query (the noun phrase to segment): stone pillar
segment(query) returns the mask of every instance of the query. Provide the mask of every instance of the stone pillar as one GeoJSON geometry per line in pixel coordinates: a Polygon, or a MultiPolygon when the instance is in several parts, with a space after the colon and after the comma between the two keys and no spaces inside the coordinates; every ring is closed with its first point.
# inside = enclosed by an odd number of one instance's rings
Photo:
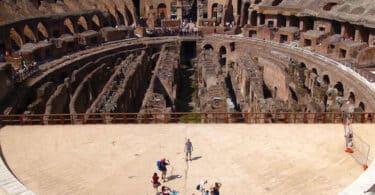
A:
{"type": "Polygon", "coordinates": [[[261,20],[258,14],[257,16],[257,26],[258,26],[262,25],[260,24],[261,20]]]}
{"type": "Polygon", "coordinates": [[[287,16],[286,21],[286,27],[289,27],[290,25],[291,20],[290,16],[287,16]]]}
{"type": "Polygon", "coordinates": [[[361,36],[360,30],[357,28],[356,27],[355,32],[354,41],[362,41],[363,39],[361,36]]]}
{"type": "Polygon", "coordinates": [[[178,20],[182,20],[182,0],[177,0],[176,7],[176,12],[177,18],[178,20]]]}
{"type": "Polygon", "coordinates": [[[346,37],[347,31],[347,30],[345,26],[346,25],[341,25],[341,36],[346,37]]]}
{"type": "Polygon", "coordinates": [[[301,31],[305,31],[305,23],[304,19],[301,18],[299,24],[299,30],[301,31]]]}

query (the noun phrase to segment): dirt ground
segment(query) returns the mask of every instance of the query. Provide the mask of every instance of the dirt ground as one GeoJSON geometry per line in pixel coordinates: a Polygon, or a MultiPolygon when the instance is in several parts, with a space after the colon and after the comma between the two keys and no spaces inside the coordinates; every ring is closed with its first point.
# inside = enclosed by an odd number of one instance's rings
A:
{"type": "MultiPolygon", "coordinates": [[[[207,179],[209,184],[216,182],[222,183],[221,194],[227,195],[260,194],[337,194],[359,176],[363,172],[362,168],[351,156],[344,152],[343,125],[270,124],[264,125],[230,124],[156,124],[154,125],[90,125],[58,126],[7,126],[0,130],[0,140],[5,159],[19,180],[35,193],[43,195],[60,194],[111,194],[115,195],[134,194],[156,194],[150,181],[153,173],[157,172],[156,161],[164,157],[170,160],[171,164],[168,168],[169,181],[163,184],[178,191],[180,195],[199,194],[195,187],[201,179],[207,179]],[[186,138],[190,138],[193,144],[193,161],[185,162],[184,143],[186,138]]],[[[371,145],[375,145],[375,125],[354,125],[355,132],[371,145]]],[[[370,159],[374,159],[374,154],[370,152],[370,159]]]]}

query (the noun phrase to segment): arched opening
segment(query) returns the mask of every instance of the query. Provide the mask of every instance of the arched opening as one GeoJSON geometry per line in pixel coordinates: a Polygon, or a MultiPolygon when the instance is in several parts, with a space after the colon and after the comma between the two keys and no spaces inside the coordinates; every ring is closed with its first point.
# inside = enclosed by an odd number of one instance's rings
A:
{"type": "Polygon", "coordinates": [[[34,34],[33,30],[27,25],[25,25],[24,30],[23,30],[25,38],[25,42],[28,43],[36,42],[37,40],[35,35],[34,34]]]}
{"type": "Polygon", "coordinates": [[[305,63],[301,62],[300,65],[301,68],[305,68],[306,70],[307,67],[305,63]]]}
{"type": "Polygon", "coordinates": [[[275,0],[272,2],[272,6],[277,6],[284,0],[275,0]]]}
{"type": "Polygon", "coordinates": [[[223,45],[221,48],[220,46],[219,55],[219,59],[220,57],[219,62],[222,67],[223,66],[226,64],[226,56],[227,52],[225,47],[223,45]]]}
{"type": "Polygon", "coordinates": [[[140,15],[140,0],[133,0],[133,3],[135,7],[136,16],[139,17],[140,15]]]}
{"type": "Polygon", "coordinates": [[[211,13],[212,18],[215,18],[216,20],[216,25],[219,25],[221,22],[221,15],[223,7],[221,4],[215,3],[213,4],[212,5],[211,11],[212,15],[211,13]]]}
{"type": "Polygon", "coordinates": [[[365,111],[365,104],[362,102],[359,103],[359,107],[364,113],[365,111]]]}
{"type": "Polygon", "coordinates": [[[250,22],[251,26],[257,26],[257,15],[258,17],[257,11],[252,11],[251,14],[250,18],[251,16],[250,22]]]}
{"type": "Polygon", "coordinates": [[[298,97],[295,91],[290,87],[289,88],[290,96],[292,99],[293,100],[296,102],[298,102],[298,97]]]}
{"type": "Polygon", "coordinates": [[[254,3],[255,4],[259,4],[262,0],[255,0],[254,3]]]}
{"type": "Polygon", "coordinates": [[[107,21],[106,19],[104,26],[110,26],[115,27],[117,25],[117,21],[115,16],[111,14],[110,13],[107,17],[107,21]]]}
{"type": "Polygon", "coordinates": [[[87,21],[85,17],[81,16],[81,18],[80,16],[77,22],[78,26],[78,32],[81,33],[88,30],[88,28],[87,21]]]}
{"type": "Polygon", "coordinates": [[[132,15],[130,11],[126,5],[125,8],[125,12],[127,19],[127,21],[129,26],[133,24],[134,22],[133,16],[132,15]]]}
{"type": "Polygon", "coordinates": [[[268,86],[263,82],[263,87],[262,85],[263,89],[263,95],[264,99],[272,98],[272,93],[268,86]]]}
{"type": "Polygon", "coordinates": [[[99,31],[101,27],[101,25],[99,17],[96,15],[95,14],[92,18],[92,29],[96,31],[99,31]]]}
{"type": "Polygon", "coordinates": [[[60,30],[56,29],[54,30],[53,30],[52,34],[53,38],[58,38],[62,35],[61,34],[60,30]]]}
{"type": "Polygon", "coordinates": [[[116,9],[116,16],[117,20],[115,21],[117,21],[117,25],[125,25],[125,19],[122,13],[120,12],[116,9]]]}
{"type": "Polygon", "coordinates": [[[299,27],[299,18],[293,15],[291,15],[290,18],[290,26],[299,27]]]}
{"type": "Polygon", "coordinates": [[[39,39],[47,39],[49,37],[48,30],[47,32],[46,28],[43,23],[40,22],[37,24],[38,34],[39,39]]]}
{"type": "Polygon", "coordinates": [[[164,3],[160,3],[157,8],[157,14],[160,20],[161,19],[165,19],[166,17],[167,7],[164,3]]]}
{"type": "Polygon", "coordinates": [[[259,21],[260,26],[261,25],[264,25],[265,23],[265,15],[261,13],[259,14],[258,15],[260,23],[259,21]]]}
{"type": "Polygon", "coordinates": [[[20,50],[21,46],[22,48],[23,43],[22,39],[18,32],[13,28],[11,28],[10,33],[11,46],[12,52],[20,50]]]}
{"type": "Polygon", "coordinates": [[[328,75],[324,75],[323,78],[323,82],[327,87],[330,83],[330,79],[328,75]]]}
{"type": "Polygon", "coordinates": [[[350,103],[355,104],[356,98],[355,100],[355,96],[353,92],[350,92],[348,100],[350,103]]]}
{"type": "Polygon", "coordinates": [[[337,82],[334,87],[335,88],[338,90],[338,96],[343,96],[344,94],[344,87],[342,83],[341,82],[337,82]]]}
{"type": "Polygon", "coordinates": [[[312,72],[316,75],[318,75],[318,72],[316,68],[312,68],[312,72]]]}
{"type": "Polygon", "coordinates": [[[277,98],[277,96],[278,88],[276,87],[274,87],[273,94],[273,98],[277,98]]]}
{"type": "Polygon", "coordinates": [[[237,3],[237,15],[240,15],[241,17],[242,11],[242,0],[238,0],[237,3]]]}
{"type": "Polygon", "coordinates": [[[203,49],[204,47],[204,50],[213,50],[214,49],[212,45],[211,44],[208,44],[204,45],[203,49]]]}
{"type": "Polygon", "coordinates": [[[231,2],[230,4],[227,5],[227,9],[225,10],[224,23],[227,24],[231,24],[234,20],[233,10],[233,6],[231,2]]]}
{"type": "Polygon", "coordinates": [[[73,34],[75,33],[74,28],[72,21],[68,18],[67,17],[64,21],[64,33],[69,34],[73,34]]]}
{"type": "Polygon", "coordinates": [[[248,2],[246,2],[243,7],[243,13],[242,11],[243,15],[243,18],[241,26],[243,26],[247,24],[249,17],[248,19],[249,15],[249,11],[250,3],[248,2]]]}

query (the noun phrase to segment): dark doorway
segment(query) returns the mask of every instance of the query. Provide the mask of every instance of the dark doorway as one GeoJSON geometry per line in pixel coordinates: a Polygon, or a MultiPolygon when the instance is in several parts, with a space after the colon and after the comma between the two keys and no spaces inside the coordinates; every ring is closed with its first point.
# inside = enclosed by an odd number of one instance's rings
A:
{"type": "Polygon", "coordinates": [[[219,51],[219,61],[221,66],[224,66],[226,63],[226,56],[227,52],[225,47],[223,46],[222,46],[219,51]]]}
{"type": "Polygon", "coordinates": [[[298,97],[295,91],[290,87],[289,88],[290,93],[292,100],[295,100],[293,101],[298,102],[298,97]]]}
{"type": "Polygon", "coordinates": [[[288,41],[288,36],[286,35],[280,35],[280,43],[284,43],[288,41]]]}
{"type": "Polygon", "coordinates": [[[248,19],[249,15],[249,10],[250,4],[251,3],[247,2],[244,4],[243,11],[243,20],[241,25],[243,26],[247,24],[249,17],[248,19]]]}
{"type": "Polygon", "coordinates": [[[133,3],[135,7],[135,10],[137,17],[140,17],[140,0],[133,0],[133,3]]]}
{"type": "Polygon", "coordinates": [[[337,82],[334,87],[335,88],[336,88],[338,92],[338,96],[344,96],[344,88],[342,83],[341,82],[337,82]]]}
{"type": "Polygon", "coordinates": [[[251,17],[250,22],[251,26],[257,26],[257,15],[258,17],[257,11],[252,11],[251,13],[251,17]]]}
{"type": "Polygon", "coordinates": [[[189,112],[193,111],[194,107],[194,99],[196,98],[198,90],[197,85],[195,78],[195,71],[192,60],[196,57],[196,41],[183,41],[180,48],[181,54],[180,58],[179,79],[180,77],[179,85],[177,90],[176,109],[177,112],[189,112]]]}
{"type": "Polygon", "coordinates": [[[347,51],[344,49],[340,49],[339,56],[341,58],[346,58],[347,51]]]}
{"type": "Polygon", "coordinates": [[[307,46],[307,47],[312,45],[312,41],[309,39],[305,39],[304,41],[304,45],[307,46]]]}

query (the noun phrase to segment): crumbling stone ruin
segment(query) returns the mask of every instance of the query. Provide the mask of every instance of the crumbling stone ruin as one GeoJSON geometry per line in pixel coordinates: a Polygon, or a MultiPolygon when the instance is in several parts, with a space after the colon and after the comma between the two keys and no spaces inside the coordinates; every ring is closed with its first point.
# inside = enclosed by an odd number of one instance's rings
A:
{"type": "MultiPolygon", "coordinates": [[[[137,118],[155,113],[168,114],[183,112],[223,113],[230,112],[238,113],[329,112],[371,112],[375,110],[374,90],[375,74],[375,35],[374,4],[369,0],[351,1],[305,0],[259,0],[239,1],[213,0],[195,1],[167,1],[161,2],[145,0],[135,1],[122,0],[116,1],[85,1],[81,0],[45,1],[28,0],[22,1],[0,0],[0,82],[0,111],[4,114],[31,114],[124,113],[134,113],[137,118]],[[182,36],[146,37],[159,35],[146,32],[176,32],[182,36]]],[[[164,120],[170,120],[165,116],[159,116],[164,120]]]]}

